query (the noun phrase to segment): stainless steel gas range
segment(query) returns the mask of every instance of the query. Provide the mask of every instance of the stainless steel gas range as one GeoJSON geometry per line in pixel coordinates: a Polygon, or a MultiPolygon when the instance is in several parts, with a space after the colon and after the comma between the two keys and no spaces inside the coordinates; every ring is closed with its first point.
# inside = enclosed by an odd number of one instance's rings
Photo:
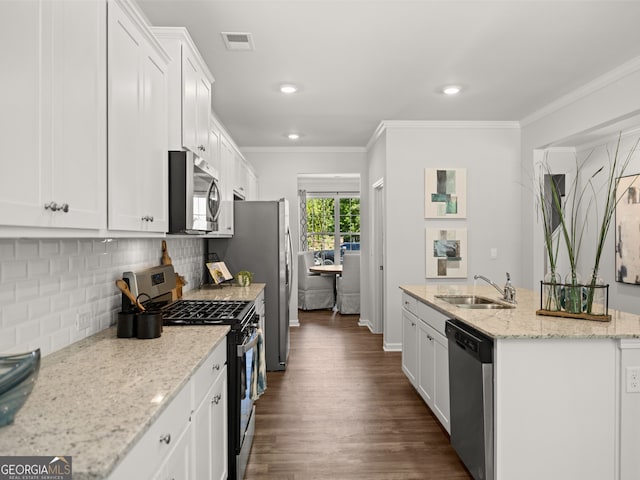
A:
{"type": "MultiPolygon", "coordinates": [[[[163,325],[170,326],[208,325],[229,325],[231,329],[227,337],[228,433],[228,467],[230,480],[243,479],[251,447],[255,425],[255,410],[251,393],[251,382],[253,371],[256,365],[254,358],[257,354],[258,333],[257,331],[259,319],[253,302],[245,301],[171,300],[171,292],[175,285],[175,273],[172,265],[165,265],[138,272],[126,272],[122,275],[134,296],[139,297],[144,307],[162,311],[163,325]]],[[[134,306],[127,297],[123,295],[122,302],[123,311],[127,311],[134,306]]]]}

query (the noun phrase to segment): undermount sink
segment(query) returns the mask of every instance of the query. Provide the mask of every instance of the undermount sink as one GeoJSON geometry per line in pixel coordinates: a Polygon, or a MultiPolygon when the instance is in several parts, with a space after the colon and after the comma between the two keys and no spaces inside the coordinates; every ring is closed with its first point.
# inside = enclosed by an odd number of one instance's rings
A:
{"type": "Polygon", "coordinates": [[[495,301],[485,297],[473,295],[436,295],[436,297],[454,305],[460,308],[481,309],[508,309],[513,308],[516,306],[495,301]]]}

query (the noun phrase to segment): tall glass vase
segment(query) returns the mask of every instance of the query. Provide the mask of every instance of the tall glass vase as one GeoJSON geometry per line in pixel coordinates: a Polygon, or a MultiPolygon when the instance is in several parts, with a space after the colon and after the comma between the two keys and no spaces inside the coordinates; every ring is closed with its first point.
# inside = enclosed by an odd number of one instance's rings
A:
{"type": "Polygon", "coordinates": [[[561,278],[559,274],[553,270],[545,274],[542,294],[543,296],[542,308],[549,311],[561,311],[561,306],[560,298],[561,292],[561,278]]]}
{"type": "Polygon", "coordinates": [[[563,297],[564,301],[563,304],[565,312],[574,313],[582,313],[583,309],[583,288],[581,276],[577,272],[573,271],[565,276],[564,294],[563,297]]]}
{"type": "Polygon", "coordinates": [[[594,270],[590,277],[590,281],[586,288],[588,289],[587,293],[586,312],[595,315],[605,315],[606,300],[605,299],[606,294],[604,286],[605,285],[603,279],[598,275],[598,271],[594,270]]]}

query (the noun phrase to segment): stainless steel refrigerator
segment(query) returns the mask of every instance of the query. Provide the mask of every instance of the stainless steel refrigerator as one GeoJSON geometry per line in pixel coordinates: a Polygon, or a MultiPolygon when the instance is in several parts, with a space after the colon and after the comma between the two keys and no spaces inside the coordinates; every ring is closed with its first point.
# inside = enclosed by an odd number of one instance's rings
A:
{"type": "Polygon", "coordinates": [[[207,239],[207,253],[217,253],[220,260],[224,261],[232,274],[242,270],[247,270],[253,272],[253,283],[266,283],[265,292],[265,337],[266,369],[272,371],[286,369],[289,350],[289,336],[291,283],[292,277],[292,247],[289,229],[289,212],[286,198],[276,201],[235,201],[234,206],[234,234],[232,238],[224,239],[207,239]]]}

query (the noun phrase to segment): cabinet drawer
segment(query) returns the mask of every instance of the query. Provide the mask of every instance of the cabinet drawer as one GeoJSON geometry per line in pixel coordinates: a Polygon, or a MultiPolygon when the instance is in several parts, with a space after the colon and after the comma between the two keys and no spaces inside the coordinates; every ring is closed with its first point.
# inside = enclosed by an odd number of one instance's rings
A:
{"type": "Polygon", "coordinates": [[[109,477],[110,480],[127,480],[133,478],[151,478],[174,448],[175,443],[181,438],[183,432],[189,425],[191,413],[191,393],[188,385],[181,390],[128,453],[109,477]]]}
{"type": "Polygon", "coordinates": [[[402,296],[402,304],[403,308],[417,316],[418,313],[417,306],[417,300],[413,297],[407,294],[408,293],[403,293],[402,296]]]}
{"type": "Polygon", "coordinates": [[[225,338],[214,350],[207,358],[192,377],[193,399],[193,406],[196,407],[200,404],[203,397],[222,373],[225,372],[224,368],[226,363],[227,343],[225,338]]]}
{"type": "Polygon", "coordinates": [[[446,336],[445,329],[445,325],[447,318],[445,315],[421,302],[418,302],[418,317],[424,321],[429,325],[435,330],[444,336],[446,336]]]}

